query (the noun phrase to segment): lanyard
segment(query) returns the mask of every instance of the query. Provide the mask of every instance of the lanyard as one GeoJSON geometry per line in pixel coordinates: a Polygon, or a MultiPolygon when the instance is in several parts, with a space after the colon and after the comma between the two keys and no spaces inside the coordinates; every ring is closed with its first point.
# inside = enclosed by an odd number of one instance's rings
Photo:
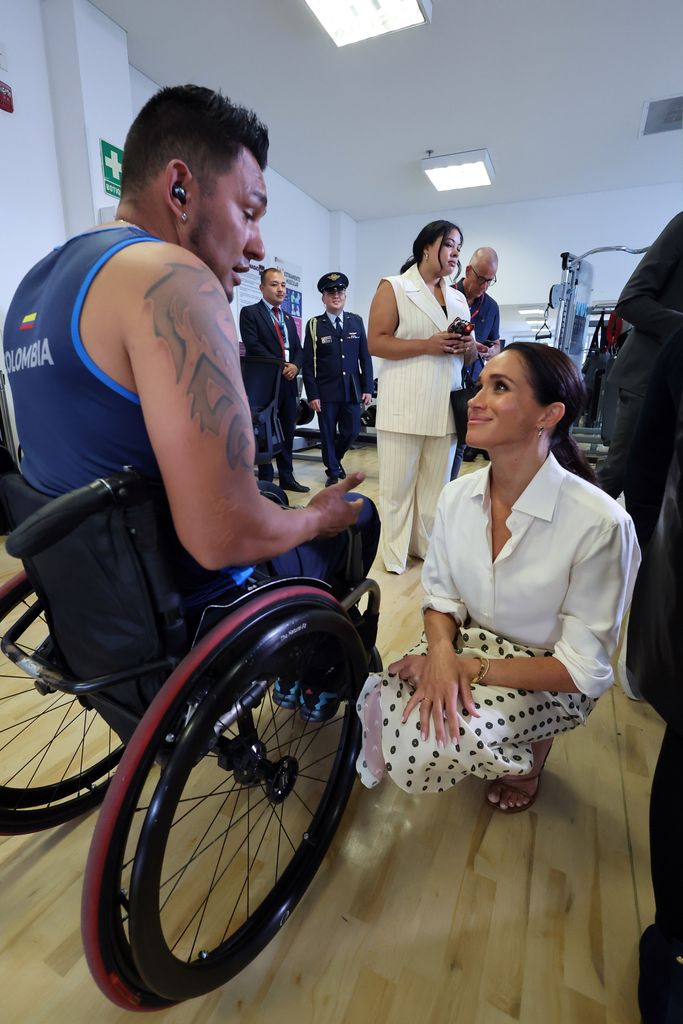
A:
{"type": "MultiPolygon", "coordinates": [[[[483,294],[479,297],[479,301],[475,308],[470,307],[470,320],[473,322],[478,315],[481,309],[485,295],[483,294]]],[[[457,288],[461,293],[466,299],[464,288],[457,288]]]]}

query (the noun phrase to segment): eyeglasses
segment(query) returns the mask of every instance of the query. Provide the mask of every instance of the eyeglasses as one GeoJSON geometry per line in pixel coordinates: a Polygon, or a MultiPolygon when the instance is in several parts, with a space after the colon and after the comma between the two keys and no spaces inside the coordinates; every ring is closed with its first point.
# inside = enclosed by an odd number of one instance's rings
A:
{"type": "Polygon", "coordinates": [[[497,279],[496,275],[490,278],[488,278],[477,273],[474,269],[470,267],[479,284],[485,286],[489,286],[496,283],[497,279]]]}

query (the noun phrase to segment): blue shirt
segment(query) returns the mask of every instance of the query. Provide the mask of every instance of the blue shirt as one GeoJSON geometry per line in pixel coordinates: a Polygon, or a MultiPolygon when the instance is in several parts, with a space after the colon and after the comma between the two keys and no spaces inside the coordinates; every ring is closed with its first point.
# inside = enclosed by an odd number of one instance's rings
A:
{"type": "MultiPolygon", "coordinates": [[[[475,299],[470,307],[470,319],[475,325],[475,337],[478,342],[495,341],[499,340],[500,330],[499,305],[487,293],[483,293],[479,298],[475,299]]],[[[479,359],[470,369],[471,380],[476,381],[483,368],[483,360],[479,359]]],[[[466,297],[462,279],[455,287],[466,297]]]]}
{"type": "MultiPolygon", "coordinates": [[[[499,340],[500,334],[500,328],[499,307],[496,301],[484,292],[480,297],[474,300],[470,307],[470,319],[475,325],[475,336],[477,341],[482,342],[499,340]]],[[[462,279],[455,287],[465,296],[462,279]]]]}
{"type": "MultiPolygon", "coordinates": [[[[102,266],[121,250],[132,244],[161,241],[135,226],[104,228],[75,236],[43,258],[22,280],[9,306],[4,331],[4,357],[14,405],[18,437],[22,452],[21,472],[30,485],[46,495],[57,496],[130,467],[148,480],[161,481],[161,473],[146,430],[139,396],[108,376],[89,356],[80,334],[80,317],[89,288],[102,266]]],[[[172,562],[178,586],[187,606],[203,604],[252,575],[253,568],[227,568],[216,573],[204,569],[181,546],[174,534],[170,541],[172,562]]]]}
{"type": "Polygon", "coordinates": [[[326,315],[330,322],[333,328],[336,329],[335,319],[339,316],[340,324],[340,330],[342,330],[343,332],[344,320],[343,310],[339,312],[334,314],[326,311],[326,315]]]}

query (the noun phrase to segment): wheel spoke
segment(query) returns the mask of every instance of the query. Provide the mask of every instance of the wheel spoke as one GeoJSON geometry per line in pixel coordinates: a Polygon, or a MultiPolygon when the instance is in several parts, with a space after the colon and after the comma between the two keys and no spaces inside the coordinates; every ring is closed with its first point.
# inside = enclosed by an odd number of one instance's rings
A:
{"type": "MultiPolygon", "coordinates": [[[[20,669],[0,653],[0,708],[3,714],[0,729],[0,794],[4,828],[10,831],[25,832],[58,824],[82,813],[101,799],[116,762],[118,743],[112,743],[112,731],[94,710],[90,710],[74,696],[57,690],[42,692],[20,669]]],[[[15,640],[17,647],[28,657],[38,656],[57,667],[44,614],[40,613],[21,623],[23,632],[15,640]]],[[[36,598],[17,597],[13,600],[11,591],[6,593],[0,631],[0,637],[29,610],[36,611],[36,598]]],[[[16,594],[26,587],[25,580],[16,583],[16,594]]]]}

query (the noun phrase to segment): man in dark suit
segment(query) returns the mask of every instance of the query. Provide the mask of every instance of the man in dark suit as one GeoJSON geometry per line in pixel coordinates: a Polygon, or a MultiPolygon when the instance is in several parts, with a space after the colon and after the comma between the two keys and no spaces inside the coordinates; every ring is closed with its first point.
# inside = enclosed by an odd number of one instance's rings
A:
{"type": "Polygon", "coordinates": [[[618,388],[615,424],[607,457],[597,469],[600,486],[615,499],[623,490],[626,464],[632,440],[654,363],[668,338],[683,327],[683,211],[670,221],[645,254],[622,291],[614,311],[633,326],[610,373],[610,386],[618,388]]]}
{"type": "MultiPolygon", "coordinates": [[[[262,270],[260,288],[263,298],[260,302],[242,308],[240,312],[240,332],[246,356],[274,357],[284,359],[279,396],[278,414],[283,436],[283,450],[276,456],[280,486],[285,490],[303,493],[308,492],[310,488],[296,481],[293,474],[292,452],[298,406],[297,376],[301,368],[303,356],[301,344],[294,319],[281,308],[286,295],[286,282],[283,272],[279,268],[272,267],[262,270]]],[[[274,476],[272,462],[259,466],[258,475],[261,480],[272,481],[274,476]]]]}
{"type": "Polygon", "coordinates": [[[366,405],[371,401],[373,381],[372,361],[368,351],[366,333],[361,317],[353,313],[344,313],[348,278],[343,273],[333,272],[322,276],[317,286],[325,306],[325,312],[308,320],[305,332],[303,366],[303,379],[310,406],[318,415],[323,457],[327,475],[326,486],[333,485],[346,477],[341,461],[360,430],[361,402],[366,405]]]}

